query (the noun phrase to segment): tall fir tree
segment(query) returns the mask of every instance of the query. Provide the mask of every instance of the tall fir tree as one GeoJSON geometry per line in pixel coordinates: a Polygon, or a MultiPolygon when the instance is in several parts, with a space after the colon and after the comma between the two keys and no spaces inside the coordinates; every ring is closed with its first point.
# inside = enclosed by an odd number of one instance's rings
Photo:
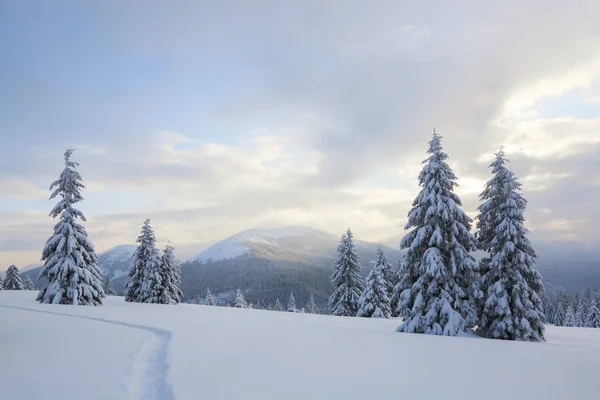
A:
{"type": "Polygon", "coordinates": [[[47,241],[43,250],[42,257],[44,264],[39,277],[46,278],[47,284],[41,289],[36,300],[42,303],[102,306],[102,300],[105,296],[102,286],[102,275],[97,263],[98,259],[93,245],[87,235],[87,231],[77,220],[86,221],[84,214],[73,206],[84,199],[80,191],[85,188],[81,176],[77,170],[78,163],[70,160],[74,150],[68,149],[64,154],[65,167],[57,180],[50,185],[51,194],[50,199],[60,197],[59,201],[49,214],[52,218],[61,217],[54,227],[54,233],[47,241]]]}
{"type": "Polygon", "coordinates": [[[524,225],[524,212],[528,204],[522,193],[521,185],[516,176],[506,165],[508,161],[502,148],[495,155],[495,159],[490,165],[493,176],[486,184],[480,198],[483,203],[478,208],[479,214],[477,218],[479,248],[489,255],[482,260],[481,276],[481,284],[484,295],[478,333],[489,338],[511,340],[544,341],[544,316],[541,296],[545,292],[541,276],[535,267],[537,256],[528,238],[528,231],[524,225]]]}
{"type": "Polygon", "coordinates": [[[20,277],[18,268],[14,265],[12,265],[7,269],[3,285],[4,290],[23,290],[24,286],[21,277],[20,277]]]}
{"type": "Polygon", "coordinates": [[[478,286],[475,259],[469,254],[476,246],[475,238],[470,232],[472,220],[459,208],[462,204],[460,198],[453,192],[457,184],[457,177],[447,163],[448,156],[442,149],[441,136],[434,132],[429,142],[428,157],[419,176],[419,185],[421,189],[408,214],[408,222],[405,229],[413,229],[401,240],[401,248],[406,250],[406,269],[398,284],[398,290],[402,290],[398,307],[402,310],[407,310],[407,316],[397,330],[401,332],[455,336],[477,322],[476,302],[481,296],[478,286]]]}
{"type": "Polygon", "coordinates": [[[314,299],[314,294],[311,292],[308,303],[307,304],[305,308],[306,313],[317,314],[319,313],[319,309],[314,299]]]}
{"type": "Polygon", "coordinates": [[[245,299],[241,290],[242,289],[237,289],[236,296],[234,302],[234,307],[237,308],[248,308],[248,305],[245,299]]]}
{"type": "Polygon", "coordinates": [[[0,278],[0,290],[4,290],[3,285],[4,280],[3,279],[1,275],[0,278]]]}
{"type": "Polygon", "coordinates": [[[113,286],[112,278],[111,274],[107,272],[103,276],[103,289],[105,293],[106,296],[115,296],[118,294],[117,293],[113,286]]]}
{"type": "Polygon", "coordinates": [[[295,298],[293,294],[293,291],[290,291],[290,295],[288,300],[287,311],[290,312],[299,312],[299,311],[296,306],[295,298]]]}
{"type": "Polygon", "coordinates": [[[358,317],[381,318],[390,318],[391,314],[389,292],[390,283],[384,278],[385,258],[380,248],[377,261],[367,277],[365,288],[360,298],[359,303],[360,307],[357,314],[358,317]]]}
{"type": "Polygon", "coordinates": [[[154,295],[158,288],[153,286],[156,280],[154,277],[152,282],[144,281],[149,275],[151,271],[158,271],[159,267],[159,255],[155,245],[156,241],[155,235],[150,224],[151,221],[148,217],[144,222],[140,234],[137,239],[138,246],[133,256],[132,263],[128,272],[125,290],[125,300],[128,302],[143,302],[147,300],[150,295],[154,295]],[[146,292],[152,289],[152,293],[146,292]]]}
{"type": "Polygon", "coordinates": [[[349,227],[346,232],[341,238],[338,248],[338,258],[334,264],[334,272],[331,279],[334,291],[330,297],[328,305],[331,315],[342,316],[356,316],[359,305],[359,300],[364,286],[362,278],[360,274],[361,266],[359,258],[354,246],[352,232],[349,227]]]}
{"type": "Polygon", "coordinates": [[[167,244],[160,259],[161,271],[163,278],[163,284],[165,288],[165,293],[168,297],[168,303],[173,304],[181,303],[183,296],[181,289],[181,267],[174,254],[174,248],[171,244],[167,244]]]}
{"type": "Polygon", "coordinates": [[[212,294],[209,287],[208,289],[207,287],[206,300],[206,305],[211,306],[216,306],[215,301],[212,294]]]}
{"type": "Polygon", "coordinates": [[[600,328],[600,310],[597,303],[596,299],[592,296],[587,310],[587,314],[585,320],[584,326],[588,328],[600,328]]]}

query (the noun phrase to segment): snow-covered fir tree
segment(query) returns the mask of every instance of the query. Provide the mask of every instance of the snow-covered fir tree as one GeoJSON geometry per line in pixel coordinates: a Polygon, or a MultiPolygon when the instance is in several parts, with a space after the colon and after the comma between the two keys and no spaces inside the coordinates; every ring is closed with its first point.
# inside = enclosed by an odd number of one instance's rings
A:
{"type": "Polygon", "coordinates": [[[110,273],[106,273],[103,277],[103,288],[105,295],[110,296],[116,296],[117,294],[116,290],[114,289],[112,281],[112,277],[110,273]]]}
{"type": "Polygon", "coordinates": [[[209,287],[208,289],[207,287],[206,300],[206,305],[211,306],[215,306],[215,301],[212,294],[209,287]]]}
{"type": "Polygon", "coordinates": [[[151,220],[148,217],[144,222],[139,236],[135,243],[139,243],[132,259],[132,263],[128,272],[125,288],[125,300],[128,302],[144,302],[152,296],[158,295],[159,290],[162,285],[162,280],[157,287],[156,279],[154,276],[151,282],[148,281],[144,282],[153,272],[159,275],[160,264],[159,253],[155,245],[156,241],[155,235],[150,224],[151,220]]]}
{"type": "Polygon", "coordinates": [[[554,317],[552,321],[550,322],[557,326],[564,326],[565,319],[566,317],[566,310],[563,302],[559,300],[558,299],[554,308],[554,317]]]}
{"type": "Polygon", "coordinates": [[[571,308],[570,304],[566,310],[564,322],[563,326],[568,327],[574,327],[575,325],[575,314],[572,307],[571,308]]]}
{"type": "Polygon", "coordinates": [[[274,311],[284,311],[284,309],[281,302],[280,301],[278,297],[275,302],[274,311]]]}
{"type": "Polygon", "coordinates": [[[353,234],[349,227],[346,232],[341,238],[338,248],[338,257],[334,265],[334,272],[331,279],[334,291],[330,297],[328,304],[331,315],[342,316],[356,316],[359,305],[359,300],[364,286],[362,278],[360,274],[361,268],[360,261],[353,242],[353,234]]]}
{"type": "Polygon", "coordinates": [[[382,273],[388,289],[388,297],[391,301],[393,295],[396,278],[396,272],[393,266],[389,261],[385,255],[382,248],[380,246],[377,251],[377,258],[375,261],[375,265],[380,265],[382,273]]]}
{"type": "Polygon", "coordinates": [[[575,312],[574,321],[574,326],[579,327],[583,327],[585,323],[585,321],[587,314],[587,309],[588,305],[585,300],[586,300],[583,294],[584,293],[581,293],[578,298],[577,305],[575,312]]]}
{"type": "Polygon", "coordinates": [[[64,153],[65,167],[58,179],[50,185],[51,194],[50,199],[60,197],[59,201],[49,214],[53,218],[60,217],[54,228],[54,233],[47,241],[42,254],[44,265],[39,275],[47,280],[47,284],[41,290],[35,300],[44,303],[82,305],[102,305],[102,299],[105,295],[102,286],[102,275],[97,263],[98,259],[93,245],[87,235],[87,231],[77,220],[86,221],[85,217],[82,212],[73,206],[84,199],[80,191],[85,188],[81,176],[77,170],[78,163],[70,160],[74,150],[70,149],[64,153]]]}
{"type": "Polygon", "coordinates": [[[36,290],[35,284],[34,283],[31,279],[30,277],[23,282],[23,286],[24,290],[36,290]]]}
{"type": "Polygon", "coordinates": [[[4,283],[2,276],[0,276],[0,290],[4,290],[3,285],[3,281],[4,283]]]}
{"type": "Polygon", "coordinates": [[[408,222],[405,229],[413,229],[401,240],[401,248],[406,250],[406,270],[400,280],[398,290],[402,290],[398,307],[407,310],[407,316],[397,330],[401,332],[455,336],[477,322],[476,302],[481,296],[478,287],[475,260],[470,254],[476,244],[475,238],[470,232],[472,220],[460,208],[461,200],[453,191],[457,184],[457,178],[446,161],[448,156],[442,149],[441,136],[434,132],[429,144],[428,152],[430,156],[424,162],[424,166],[419,176],[419,185],[421,189],[408,214],[408,222]]]}
{"type": "Polygon", "coordinates": [[[299,311],[296,306],[295,298],[293,294],[293,291],[291,291],[290,294],[288,301],[287,310],[289,312],[299,312],[299,311]]]}
{"type": "Polygon", "coordinates": [[[584,326],[590,328],[600,328],[600,310],[597,302],[595,298],[592,296],[587,310],[587,314],[585,319],[584,326]]]}
{"type": "Polygon", "coordinates": [[[383,318],[390,318],[391,314],[389,292],[390,283],[385,280],[383,271],[385,267],[382,263],[385,258],[380,248],[378,254],[378,259],[375,265],[367,276],[365,288],[359,301],[360,306],[357,317],[383,318]]]}
{"type": "Polygon", "coordinates": [[[309,300],[305,308],[305,311],[311,314],[317,314],[319,313],[319,309],[314,299],[314,295],[311,291],[310,297],[309,295],[309,300]]]}
{"type": "Polygon", "coordinates": [[[236,296],[234,302],[234,307],[237,308],[246,308],[249,306],[248,305],[245,299],[241,290],[242,289],[237,289],[236,296]]]}
{"type": "Polygon", "coordinates": [[[537,341],[544,341],[543,306],[541,298],[544,288],[541,276],[535,267],[537,256],[528,238],[528,231],[524,225],[524,212],[528,204],[522,193],[521,185],[514,173],[507,168],[507,160],[504,152],[501,148],[495,155],[494,161],[490,164],[493,176],[486,184],[480,198],[483,203],[478,207],[479,214],[477,218],[479,248],[489,255],[482,260],[481,276],[481,287],[484,295],[478,331],[482,336],[495,339],[537,341]]]}
{"type": "Polygon", "coordinates": [[[398,262],[398,266],[396,270],[394,282],[395,282],[390,303],[391,312],[393,317],[405,316],[409,313],[405,305],[401,300],[401,295],[406,289],[410,290],[412,286],[412,282],[409,275],[407,273],[408,265],[406,253],[401,253],[398,262]]]}
{"type": "Polygon", "coordinates": [[[161,271],[163,284],[165,288],[165,292],[168,297],[168,303],[172,304],[176,304],[180,303],[183,297],[181,289],[181,268],[179,263],[176,259],[174,253],[174,246],[167,244],[160,259],[161,271]]]}
{"type": "Polygon", "coordinates": [[[5,276],[3,284],[3,288],[6,290],[23,290],[24,286],[21,277],[20,277],[18,268],[14,265],[11,265],[7,270],[5,276]]]}

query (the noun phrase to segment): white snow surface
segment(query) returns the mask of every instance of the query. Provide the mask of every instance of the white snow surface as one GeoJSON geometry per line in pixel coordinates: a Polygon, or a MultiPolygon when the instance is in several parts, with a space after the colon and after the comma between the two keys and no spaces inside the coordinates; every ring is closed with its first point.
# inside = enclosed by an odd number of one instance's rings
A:
{"type": "MultiPolygon", "coordinates": [[[[191,262],[200,262],[215,261],[235,258],[249,253],[258,245],[273,247],[279,247],[278,239],[291,237],[314,236],[324,236],[325,240],[332,238],[329,234],[308,228],[300,227],[287,227],[283,228],[263,229],[251,229],[243,231],[227,238],[211,246],[189,260],[191,262]]],[[[305,250],[310,251],[310,249],[305,250]]]]}
{"type": "Polygon", "coordinates": [[[600,368],[600,329],[547,327],[547,343],[532,343],[489,340],[469,337],[446,337],[397,333],[398,320],[352,318],[180,304],[176,306],[125,303],[123,297],[108,297],[102,307],[41,305],[34,302],[36,291],[0,291],[0,386],[3,399],[115,399],[243,399],[247,400],[370,399],[483,399],[494,400],[545,399],[598,399],[598,372],[600,368]]]}

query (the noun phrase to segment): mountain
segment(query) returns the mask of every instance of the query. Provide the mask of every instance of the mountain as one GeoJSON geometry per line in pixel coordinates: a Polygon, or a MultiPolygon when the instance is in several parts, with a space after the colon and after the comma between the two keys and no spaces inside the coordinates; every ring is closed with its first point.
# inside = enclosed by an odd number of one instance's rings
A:
{"type": "MultiPolygon", "coordinates": [[[[185,296],[188,300],[199,295],[203,297],[208,286],[219,301],[225,303],[231,301],[237,288],[245,289],[247,301],[255,303],[261,301],[273,304],[278,297],[284,304],[292,290],[300,307],[305,304],[312,292],[319,304],[324,306],[331,291],[330,280],[332,265],[337,255],[338,237],[329,233],[313,229],[300,227],[288,227],[273,229],[253,229],[244,231],[224,239],[203,251],[182,265],[182,288],[185,296]]],[[[376,258],[376,252],[380,244],[356,240],[355,245],[362,262],[364,276],[370,271],[369,263],[376,258]]],[[[399,256],[399,251],[382,246],[391,261],[395,263],[399,256]]]]}
{"type": "Polygon", "coordinates": [[[132,258],[136,250],[137,246],[135,245],[118,245],[98,255],[98,265],[104,274],[108,273],[115,279],[126,275],[131,263],[132,258]]]}
{"type": "MultiPolygon", "coordinates": [[[[131,262],[131,259],[137,247],[134,245],[118,245],[98,255],[98,264],[103,274],[109,274],[113,277],[114,287],[118,292],[122,291],[124,287],[126,274],[131,262]]],[[[46,283],[45,279],[38,279],[42,266],[38,266],[28,270],[22,271],[20,275],[24,279],[30,278],[38,288],[42,286],[46,283]]]]}

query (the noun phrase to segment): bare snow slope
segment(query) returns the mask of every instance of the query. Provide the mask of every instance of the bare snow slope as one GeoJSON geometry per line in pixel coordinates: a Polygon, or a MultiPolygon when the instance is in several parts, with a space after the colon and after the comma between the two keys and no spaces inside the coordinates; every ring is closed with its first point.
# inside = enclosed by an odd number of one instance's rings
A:
{"type": "Polygon", "coordinates": [[[499,399],[590,400],[598,398],[597,374],[600,369],[600,329],[548,327],[548,343],[529,343],[487,340],[474,338],[452,338],[395,333],[398,320],[373,320],[190,305],[170,306],[126,303],[119,297],[109,297],[103,307],[81,307],[34,304],[35,291],[0,291],[0,385],[3,397],[11,400],[52,398],[71,399],[246,399],[250,400],[365,399],[499,399]]]}

